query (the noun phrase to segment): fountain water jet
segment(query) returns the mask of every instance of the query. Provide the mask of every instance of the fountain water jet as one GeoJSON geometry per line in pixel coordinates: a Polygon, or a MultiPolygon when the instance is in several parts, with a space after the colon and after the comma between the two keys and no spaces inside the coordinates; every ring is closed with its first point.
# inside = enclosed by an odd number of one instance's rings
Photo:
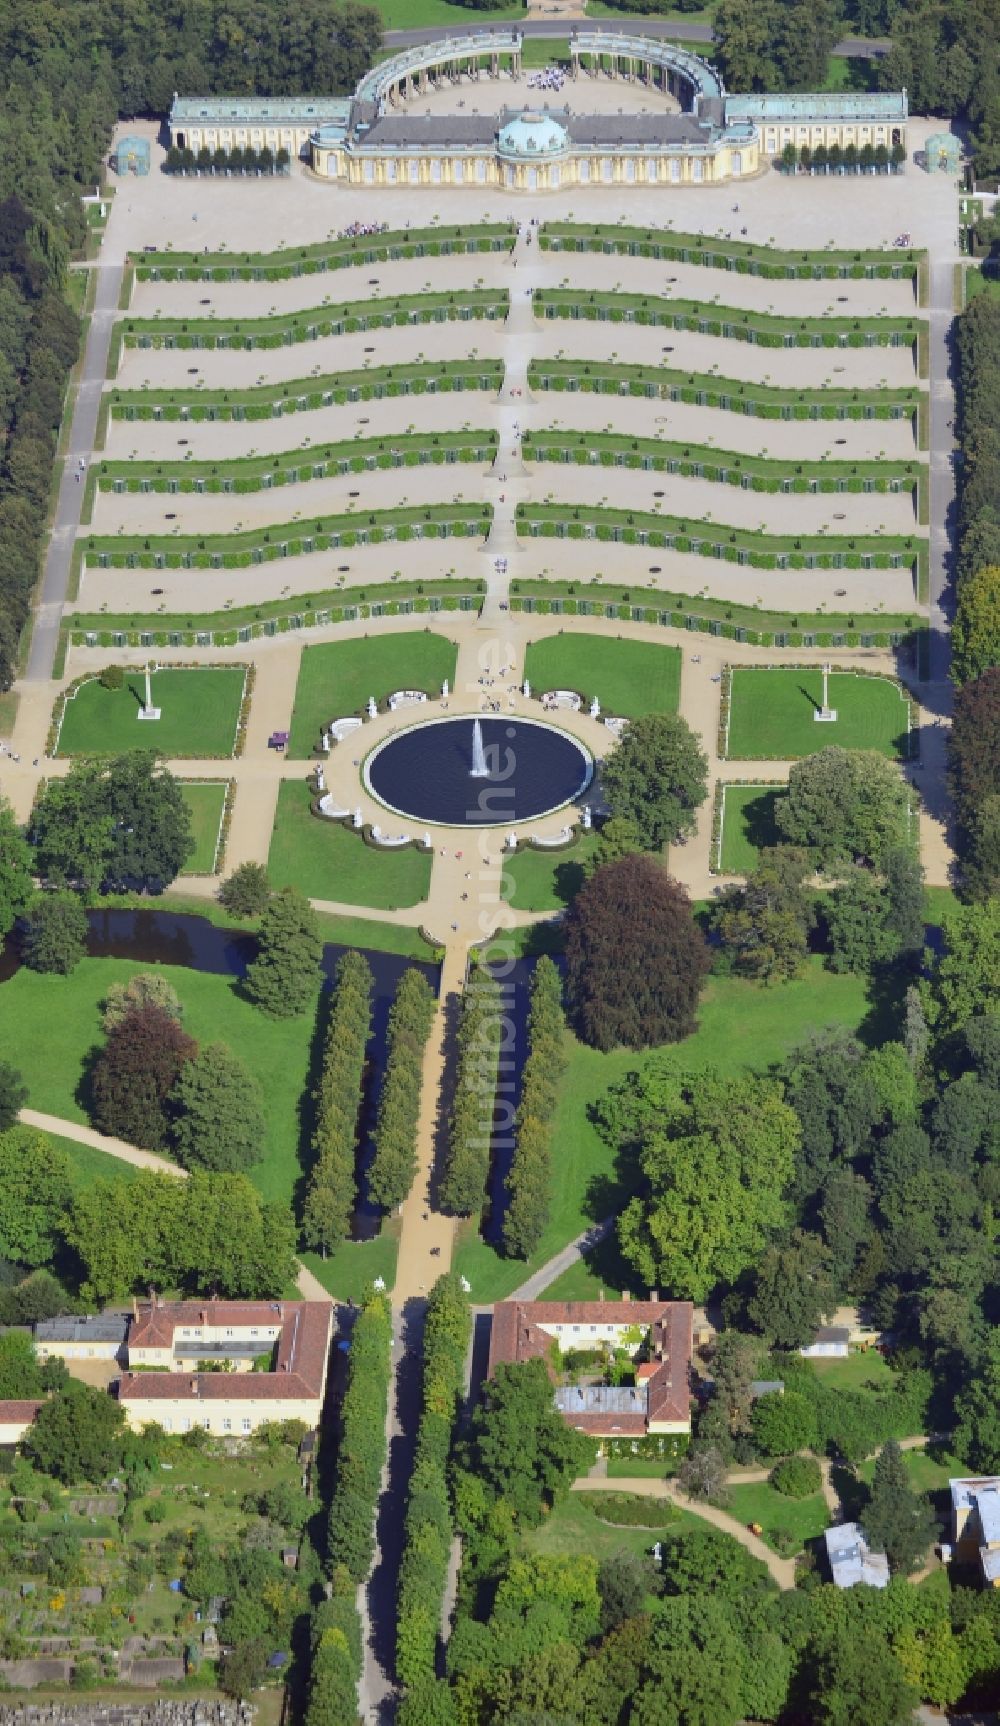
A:
{"type": "Polygon", "coordinates": [[[481,723],[478,718],[474,720],[473,731],[472,766],[470,770],[470,777],[477,778],[484,778],[489,777],[489,769],[486,762],[481,723]]]}

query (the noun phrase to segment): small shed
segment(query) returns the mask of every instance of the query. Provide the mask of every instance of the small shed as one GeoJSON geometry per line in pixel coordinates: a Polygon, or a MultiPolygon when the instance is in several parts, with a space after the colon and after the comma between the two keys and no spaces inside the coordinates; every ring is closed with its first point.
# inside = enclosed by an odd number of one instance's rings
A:
{"type": "Polygon", "coordinates": [[[951,132],[939,132],[928,137],[925,147],[924,164],[928,172],[942,172],[956,176],[960,170],[962,151],[961,140],[951,132]]]}
{"type": "Polygon", "coordinates": [[[119,140],[112,157],[112,165],[120,177],[130,173],[141,177],[149,176],[151,164],[151,152],[149,140],[138,136],[126,136],[119,140]]]}
{"type": "Polygon", "coordinates": [[[799,1354],[807,1358],[846,1358],[849,1353],[849,1330],[847,1326],[819,1327],[812,1343],[799,1349],[799,1354]]]}

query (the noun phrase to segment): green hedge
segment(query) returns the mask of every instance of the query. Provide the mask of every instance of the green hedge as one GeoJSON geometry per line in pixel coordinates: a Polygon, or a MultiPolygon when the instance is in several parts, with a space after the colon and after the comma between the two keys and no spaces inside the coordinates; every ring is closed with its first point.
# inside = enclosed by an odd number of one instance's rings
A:
{"type": "Polygon", "coordinates": [[[398,296],[382,300],[366,299],[310,308],[296,313],[259,318],[231,319],[187,318],[125,319],[114,327],[109,359],[110,375],[114,376],[122,347],[184,350],[273,349],[337,335],[412,324],[466,320],[506,318],[509,306],[508,292],[501,289],[469,289],[447,293],[398,296]]]}
{"type": "Polygon", "coordinates": [[[392,1322],[389,1296],[371,1290],[365,1298],[351,1333],[347,1382],[341,1409],[341,1437],[337,1452],[335,1482],[329,1513],[328,1548],[332,1567],[342,1565],[355,1583],[360,1584],[370,1571],[374,1553],[374,1522],[386,1452],[386,1425],[391,1367],[392,1322]]]}
{"type": "Polygon", "coordinates": [[[803,421],[888,420],[894,418],[920,416],[927,397],[914,387],[874,391],[839,389],[786,389],[762,383],[751,383],[708,373],[694,373],[677,368],[614,364],[600,361],[544,358],[529,362],[528,381],[532,390],[626,395],[716,408],[750,417],[803,421]]]}
{"type": "Polygon", "coordinates": [[[925,253],[908,250],[886,255],[884,251],[866,250],[793,251],[770,248],[738,240],[724,241],[695,234],[630,227],[585,226],[551,221],[542,226],[538,238],[541,249],[639,256],[716,268],[772,279],[915,279],[925,253]]]}
{"type": "Polygon", "coordinates": [[[257,421],[357,401],[415,395],[501,389],[504,371],[503,363],[495,359],[468,361],[431,362],[344,372],[218,393],[209,388],[199,391],[114,390],[105,399],[105,406],[113,418],[122,420],[182,422],[231,421],[257,421]]]}
{"type": "Polygon", "coordinates": [[[388,1050],[374,1137],[374,1155],[368,1175],[369,1196],[386,1211],[401,1203],[409,1191],[417,1169],[416,1137],[422,1090],[423,1057],[435,1013],[435,1000],[430,986],[421,972],[409,967],[400,980],[388,1021],[388,1050]]]}
{"type": "Polygon", "coordinates": [[[927,472],[917,461],[791,461],[786,458],[752,456],[711,446],[606,433],[591,434],[548,428],[524,435],[523,459],[579,465],[662,471],[771,494],[779,491],[860,494],[864,492],[884,493],[921,488],[927,472]]]}
{"type": "Polygon", "coordinates": [[[694,522],[669,515],[607,509],[587,505],[522,503],[517,506],[517,531],[520,537],[587,539],[694,553],[756,568],[822,569],[911,567],[916,571],[926,568],[927,540],[912,535],[782,536],[711,522],[694,522]]]}
{"type": "Polygon", "coordinates": [[[356,1604],[356,1588],[342,1569],[334,1578],[332,1597],[317,1605],[311,1625],[310,1678],[304,1726],[356,1726],[358,1711],[357,1689],[362,1669],[362,1627],[356,1604]]]}
{"type": "Polygon", "coordinates": [[[138,280],[165,281],[274,281],[398,259],[510,250],[516,238],[516,224],[483,224],[428,227],[420,230],[396,230],[376,234],[345,237],[305,246],[268,252],[235,254],[224,252],[158,252],[135,261],[138,280]]]}
{"type": "Polygon", "coordinates": [[[446,1473],[453,1433],[464,1385],[465,1360],[471,1336],[471,1313],[459,1276],[449,1272],[435,1283],[428,1300],[423,1339],[423,1372],[421,1410],[405,1520],[405,1540],[398,1580],[396,1658],[398,1676],[409,1691],[433,1679],[445,1587],[454,1528],[446,1473]]]}
{"type": "Polygon", "coordinates": [[[910,346],[926,340],[927,324],[919,318],[865,317],[799,318],[749,312],[742,308],[688,300],[661,299],[654,296],[606,292],[592,293],[582,298],[578,289],[537,290],[532,298],[535,317],[573,319],[666,328],[741,341],[768,348],[848,348],[910,346]]]}
{"type": "Polygon", "coordinates": [[[482,1208],[490,1161],[492,1119],[502,1030],[500,986],[484,966],[471,969],[463,992],[461,1018],[458,1030],[458,1061],[447,1151],[440,1191],[441,1208],[450,1213],[468,1215],[482,1208]]]}
{"type": "Polygon", "coordinates": [[[565,1067],[565,1033],[560,975],[551,959],[543,956],[537,963],[532,981],[528,1035],[528,1054],[523,1068],[521,1093],[515,1123],[515,1149],[506,1183],[507,1201],[502,1228],[503,1247],[506,1255],[527,1259],[539,1244],[548,1222],[551,1193],[552,1124],[561,1076],[565,1067]]]}
{"type": "Polygon", "coordinates": [[[371,1027],[372,971],[360,953],[348,950],[338,963],[333,1004],[326,1035],[321,1076],[314,1095],[316,1122],[312,1146],[315,1160],[309,1173],[302,1215],[302,1236],[308,1246],[326,1251],[340,1243],[349,1233],[357,1196],[355,1167],[367,1045],[371,1027]]]}
{"type": "Polygon", "coordinates": [[[351,473],[457,462],[493,461],[498,438],[495,432],[470,430],[466,432],[402,434],[384,438],[359,439],[309,448],[291,449],[271,456],[215,461],[104,461],[92,467],[89,477],[100,491],[171,493],[246,494],[351,473]]]}
{"type": "Polygon", "coordinates": [[[490,505],[456,504],[431,508],[405,507],[362,515],[348,514],[317,518],[313,523],[300,520],[227,535],[158,537],[124,536],[91,536],[82,543],[82,554],[89,567],[134,568],[241,568],[286,557],[395,540],[402,543],[421,538],[471,537],[488,532],[493,513],[490,505]]]}

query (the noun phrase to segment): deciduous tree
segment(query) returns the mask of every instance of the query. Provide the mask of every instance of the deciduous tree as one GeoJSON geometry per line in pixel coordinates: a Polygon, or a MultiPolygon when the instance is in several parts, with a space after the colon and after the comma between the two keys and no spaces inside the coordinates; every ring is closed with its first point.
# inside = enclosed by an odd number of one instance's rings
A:
{"type": "Polygon", "coordinates": [[[237,917],[252,918],[262,915],[270,902],[272,891],[266,867],[258,863],[246,862],[239,865],[220,887],[218,896],[221,904],[237,917]]]}
{"type": "Polygon", "coordinates": [[[801,1130],[776,1081],[749,1074],[727,1079],[712,1072],[679,1075],[655,1063],[644,1074],[645,1119],[640,1127],[639,1156],[646,1189],[629,1203],[618,1221],[621,1248],[647,1286],[667,1286],[678,1296],[702,1302],[719,1283],[732,1283],[758,1258],[769,1236],[787,1220],[786,1193],[792,1178],[801,1130]]]}
{"type": "Polygon", "coordinates": [[[125,1420],[123,1407],[105,1392],[70,1380],[61,1392],[42,1405],[24,1441],[24,1449],[41,1471],[68,1485],[83,1481],[98,1485],[115,1472],[121,1451],[125,1420]]]}
{"type": "Polygon", "coordinates": [[[571,903],[565,919],[566,987],[570,1011],[583,1040],[605,1051],[621,1044],[636,1048],[681,1040],[695,1030],[698,998],[710,962],[705,943],[695,923],[686,891],[651,859],[633,855],[599,870],[571,903]]]}
{"type": "Polygon", "coordinates": [[[70,1158],[45,1134],[26,1126],[13,1126],[0,1134],[0,1257],[31,1268],[51,1263],[62,1234],[62,1223],[72,1192],[70,1158]]]}
{"type": "Polygon", "coordinates": [[[822,866],[832,869],[846,862],[861,862],[880,868],[888,852],[908,841],[909,793],[896,764],[876,751],[850,751],[831,746],[792,765],[787,795],[776,803],[776,825],[791,843],[808,847],[822,866]]]}
{"type": "Polygon", "coordinates": [[[322,943],[315,914],[306,898],[295,889],[287,888],[271,899],[261,921],[258,956],[248,968],[245,985],[248,997],[270,1017],[283,1018],[301,1015],[313,1003],[319,983],[322,943]]]}
{"type": "Polygon", "coordinates": [[[16,822],[10,804],[0,796],[0,943],[29,904],[34,890],[32,853],[16,822]]]}
{"type": "Polygon", "coordinates": [[[167,1101],[185,1063],[193,1059],[198,1047],[170,1014],[151,1004],[133,1010],[111,1031],[94,1067],[91,1084],[95,1119],[103,1132],[148,1149],[159,1150],[166,1146],[169,1124],[167,1101]]]}
{"type": "Polygon", "coordinates": [[[263,1093],[255,1074],[225,1045],[215,1044],[204,1047],[183,1065],[170,1095],[171,1139],[179,1161],[187,1168],[200,1168],[221,1173],[241,1172],[262,1159],[266,1148],[266,1128],[263,1093]]]}
{"type": "Polygon", "coordinates": [[[35,895],[30,903],[21,927],[21,950],[25,963],[32,969],[39,972],[62,975],[71,973],[85,953],[88,930],[86,914],[78,899],[72,893],[55,892],[35,895]]]}
{"type": "Polygon", "coordinates": [[[695,831],[695,813],[707,795],[707,759],[694,732],[680,716],[651,713],[632,720],[619,745],[602,767],[602,786],[615,816],[631,821],[645,850],[656,851],[695,831]]]}

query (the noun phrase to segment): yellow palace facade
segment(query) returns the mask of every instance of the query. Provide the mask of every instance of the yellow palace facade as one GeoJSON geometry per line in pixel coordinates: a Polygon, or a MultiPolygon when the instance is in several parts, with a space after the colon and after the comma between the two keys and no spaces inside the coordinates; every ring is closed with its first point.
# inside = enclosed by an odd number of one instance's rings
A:
{"type": "Polygon", "coordinates": [[[907,92],[729,96],[716,69],[683,47],[610,30],[579,31],[571,37],[569,73],[557,91],[546,91],[544,105],[497,105],[493,112],[469,112],[459,89],[480,99],[491,79],[499,85],[522,77],[522,35],[516,28],[469,32],[415,46],[373,67],[358,84],[353,98],[175,98],[169,121],[171,144],[194,150],[283,144],[307,160],[318,178],[351,187],[503,188],[517,193],[589,186],[674,186],[736,182],[756,174],[789,144],[906,147],[907,92]],[[576,112],[572,102],[573,86],[581,77],[606,81],[609,112],[576,112]],[[418,99],[443,90],[456,93],[452,111],[420,114],[412,110],[418,99]],[[628,113],[615,103],[616,84],[639,90],[644,111],[628,113]],[[661,97],[662,110],[644,99],[661,97]]]}

